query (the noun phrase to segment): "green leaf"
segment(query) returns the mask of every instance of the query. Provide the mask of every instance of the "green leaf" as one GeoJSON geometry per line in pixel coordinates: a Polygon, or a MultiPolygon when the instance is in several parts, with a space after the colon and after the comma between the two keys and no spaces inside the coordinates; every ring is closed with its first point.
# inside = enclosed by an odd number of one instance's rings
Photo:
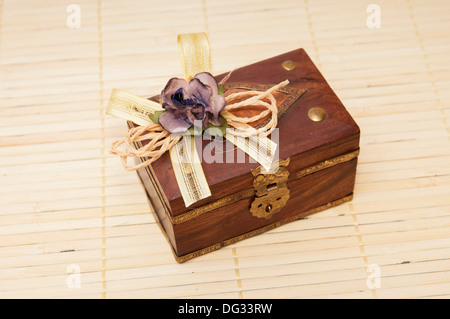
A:
{"type": "Polygon", "coordinates": [[[191,126],[188,130],[189,134],[192,136],[201,136],[202,134],[202,129],[199,127],[191,126]]]}
{"type": "Polygon", "coordinates": [[[224,137],[226,133],[226,129],[228,125],[227,121],[223,116],[219,116],[222,121],[222,125],[220,126],[216,126],[210,123],[208,123],[208,133],[213,136],[220,135],[223,137],[224,137]]]}
{"type": "Polygon", "coordinates": [[[218,84],[218,94],[224,96],[224,86],[222,84],[218,84]]]}
{"type": "Polygon", "coordinates": [[[158,120],[160,115],[166,111],[164,110],[162,111],[155,111],[155,113],[154,114],[150,114],[149,116],[150,120],[151,120],[155,123],[159,123],[158,120]]]}

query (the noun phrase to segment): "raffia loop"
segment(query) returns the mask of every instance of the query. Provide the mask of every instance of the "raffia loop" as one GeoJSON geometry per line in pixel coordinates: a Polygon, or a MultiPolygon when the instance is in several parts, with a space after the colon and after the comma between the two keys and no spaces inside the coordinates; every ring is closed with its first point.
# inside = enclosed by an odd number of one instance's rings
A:
{"type": "Polygon", "coordinates": [[[122,162],[125,168],[129,171],[136,170],[149,165],[155,161],[176,144],[177,144],[182,137],[182,135],[173,135],[166,131],[161,125],[154,123],[148,125],[131,128],[127,133],[124,139],[116,141],[111,145],[111,153],[120,156],[122,162]],[[127,157],[136,157],[134,156],[146,158],[146,160],[135,166],[128,165],[127,157]],[[135,149],[134,144],[148,139],[149,143],[142,147],[135,149]],[[124,146],[120,149],[119,149],[122,145],[124,146]]]}
{"type": "MultiPolygon", "coordinates": [[[[247,137],[258,135],[264,137],[268,136],[277,125],[277,115],[278,111],[276,101],[272,93],[288,84],[288,79],[264,92],[258,91],[247,91],[229,94],[226,98],[227,104],[221,114],[227,121],[229,125],[237,130],[227,130],[227,134],[231,134],[236,136],[247,137]],[[263,106],[267,108],[257,115],[252,117],[238,117],[230,113],[230,111],[240,109],[249,106],[263,106]],[[267,124],[260,128],[256,129],[248,124],[270,115],[270,119],[267,124]],[[242,100],[238,102],[233,102],[237,100],[242,100]],[[267,99],[270,103],[266,102],[267,99]]],[[[111,153],[120,156],[122,162],[125,168],[130,171],[136,170],[147,166],[154,162],[181,140],[182,135],[172,134],[168,132],[160,125],[156,123],[150,123],[152,124],[139,126],[132,128],[128,131],[124,139],[116,141],[112,144],[111,153]],[[139,157],[144,158],[146,160],[135,166],[128,165],[128,157],[139,157]],[[146,140],[150,141],[145,146],[135,149],[135,143],[146,140]]]]}
{"type": "Polygon", "coordinates": [[[247,137],[257,135],[265,137],[271,134],[271,132],[277,127],[278,111],[276,100],[272,93],[281,88],[287,85],[290,81],[286,80],[264,92],[258,91],[248,91],[233,93],[226,97],[226,105],[221,114],[227,121],[229,126],[233,127],[238,130],[227,130],[227,134],[231,134],[236,136],[247,137]],[[230,113],[229,111],[246,107],[249,106],[263,106],[267,108],[257,115],[250,117],[238,117],[230,113]],[[263,127],[256,129],[249,125],[248,124],[256,121],[269,115],[270,113],[270,120],[263,127]],[[234,101],[244,99],[242,98],[247,98],[239,102],[233,103],[234,101]],[[269,100],[270,103],[266,102],[265,99],[269,100]]]}

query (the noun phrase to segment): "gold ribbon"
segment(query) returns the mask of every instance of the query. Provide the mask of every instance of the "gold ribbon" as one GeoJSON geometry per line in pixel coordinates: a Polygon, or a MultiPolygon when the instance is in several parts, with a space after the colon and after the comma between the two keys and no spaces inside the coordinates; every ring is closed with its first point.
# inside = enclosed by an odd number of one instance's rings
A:
{"type": "MultiPolygon", "coordinates": [[[[165,151],[169,150],[174,173],[183,199],[187,207],[198,201],[212,195],[210,190],[201,165],[195,145],[194,137],[189,135],[171,135],[158,124],[151,121],[148,116],[163,109],[160,104],[118,89],[113,89],[106,111],[107,114],[116,116],[133,122],[141,126],[129,130],[125,139],[113,143],[111,152],[120,156],[125,167],[129,170],[137,169],[150,164],[160,157],[165,151]],[[134,167],[127,166],[127,158],[133,156],[148,157],[145,161],[134,167]],[[137,150],[133,148],[133,143],[151,139],[147,145],[137,150]],[[126,146],[124,151],[117,150],[120,145],[126,146]]],[[[285,81],[265,92],[252,91],[248,92],[253,97],[233,107],[244,107],[258,101],[266,105],[272,114],[271,129],[263,136],[252,136],[253,133],[245,132],[247,129],[255,131],[248,123],[256,120],[252,118],[237,118],[224,109],[224,115],[229,114],[230,125],[233,121],[241,120],[233,125],[238,131],[227,130],[226,138],[249,155],[265,168],[270,167],[273,161],[277,144],[266,137],[276,125],[277,112],[275,99],[270,93],[285,85],[289,82],[285,81]],[[266,97],[273,101],[269,104],[261,100],[266,97]]],[[[188,81],[201,72],[211,72],[211,59],[208,39],[205,33],[178,34],[178,46],[184,77],[188,81]]],[[[262,112],[258,117],[265,116],[262,112]]]]}
{"type": "MultiPolygon", "coordinates": [[[[174,172],[178,185],[186,207],[187,207],[198,201],[207,197],[212,196],[199,159],[195,141],[193,136],[185,135],[180,142],[174,145],[169,151],[174,172]]],[[[196,74],[203,72],[207,72],[211,73],[211,63],[209,43],[206,33],[191,33],[187,34],[178,34],[177,41],[184,78],[188,81],[193,78],[196,74]]]]}
{"type": "Polygon", "coordinates": [[[184,135],[179,142],[170,149],[170,154],[173,170],[182,196],[186,207],[187,207],[198,201],[211,195],[211,193],[202,168],[195,145],[195,141],[193,137],[189,135],[184,135]]]}
{"type": "Polygon", "coordinates": [[[109,102],[106,109],[106,114],[111,115],[134,122],[139,125],[149,125],[151,122],[149,115],[155,114],[156,111],[162,111],[164,110],[159,103],[146,99],[118,89],[113,89],[111,95],[109,102]]]}
{"type": "Polygon", "coordinates": [[[209,42],[206,33],[200,33],[178,34],[177,41],[184,78],[188,81],[192,79],[197,74],[203,72],[207,72],[211,73],[211,62],[209,42]]]}

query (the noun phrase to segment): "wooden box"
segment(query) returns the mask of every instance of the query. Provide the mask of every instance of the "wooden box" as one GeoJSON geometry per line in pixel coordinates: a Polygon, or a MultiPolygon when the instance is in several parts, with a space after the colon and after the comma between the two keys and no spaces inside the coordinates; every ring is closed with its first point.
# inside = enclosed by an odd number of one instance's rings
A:
{"type": "MultiPolygon", "coordinates": [[[[286,79],[290,81],[287,88],[277,93],[276,99],[281,115],[278,122],[279,134],[279,159],[282,164],[277,183],[262,185],[263,194],[259,194],[255,186],[256,170],[260,165],[249,160],[244,163],[201,163],[212,195],[188,207],[185,206],[176,182],[168,152],[150,166],[137,171],[146,190],[159,222],[172,247],[176,261],[182,262],[266,231],[352,199],[359,148],[360,131],[356,123],[303,49],[299,49],[234,70],[225,84],[225,90],[239,90],[277,84],[286,79]],[[262,213],[272,210],[272,201],[288,198],[283,207],[276,213],[257,216],[249,210],[253,204],[263,196],[270,199],[262,202],[262,213]]],[[[235,156],[248,156],[238,153],[243,151],[235,149],[235,156]]],[[[226,74],[215,77],[219,82],[226,74]]],[[[202,141],[203,148],[209,141],[202,141]]],[[[135,124],[128,122],[130,127],[135,124]]]]}

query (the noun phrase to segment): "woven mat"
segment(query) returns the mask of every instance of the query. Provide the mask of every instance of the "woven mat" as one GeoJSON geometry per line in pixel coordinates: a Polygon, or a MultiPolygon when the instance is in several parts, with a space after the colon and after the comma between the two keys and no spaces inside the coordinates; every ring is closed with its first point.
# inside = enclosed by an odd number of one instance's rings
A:
{"type": "Polygon", "coordinates": [[[77,0],[75,9],[69,0],[52,1],[0,0],[0,298],[53,298],[409,298],[450,298],[450,26],[448,1],[376,1],[381,17],[378,21],[370,1],[295,0],[273,1],[159,1],[77,0]],[[176,44],[177,33],[207,31],[211,44],[214,73],[219,73],[301,47],[305,48],[360,126],[362,132],[360,157],[353,201],[182,264],[177,264],[150,211],[144,191],[135,173],[126,172],[118,159],[108,153],[111,142],[125,134],[125,121],[103,115],[112,88],[117,87],[145,97],[158,93],[169,77],[182,75],[176,44]],[[73,14],[80,12],[79,29],[73,14]]]}

